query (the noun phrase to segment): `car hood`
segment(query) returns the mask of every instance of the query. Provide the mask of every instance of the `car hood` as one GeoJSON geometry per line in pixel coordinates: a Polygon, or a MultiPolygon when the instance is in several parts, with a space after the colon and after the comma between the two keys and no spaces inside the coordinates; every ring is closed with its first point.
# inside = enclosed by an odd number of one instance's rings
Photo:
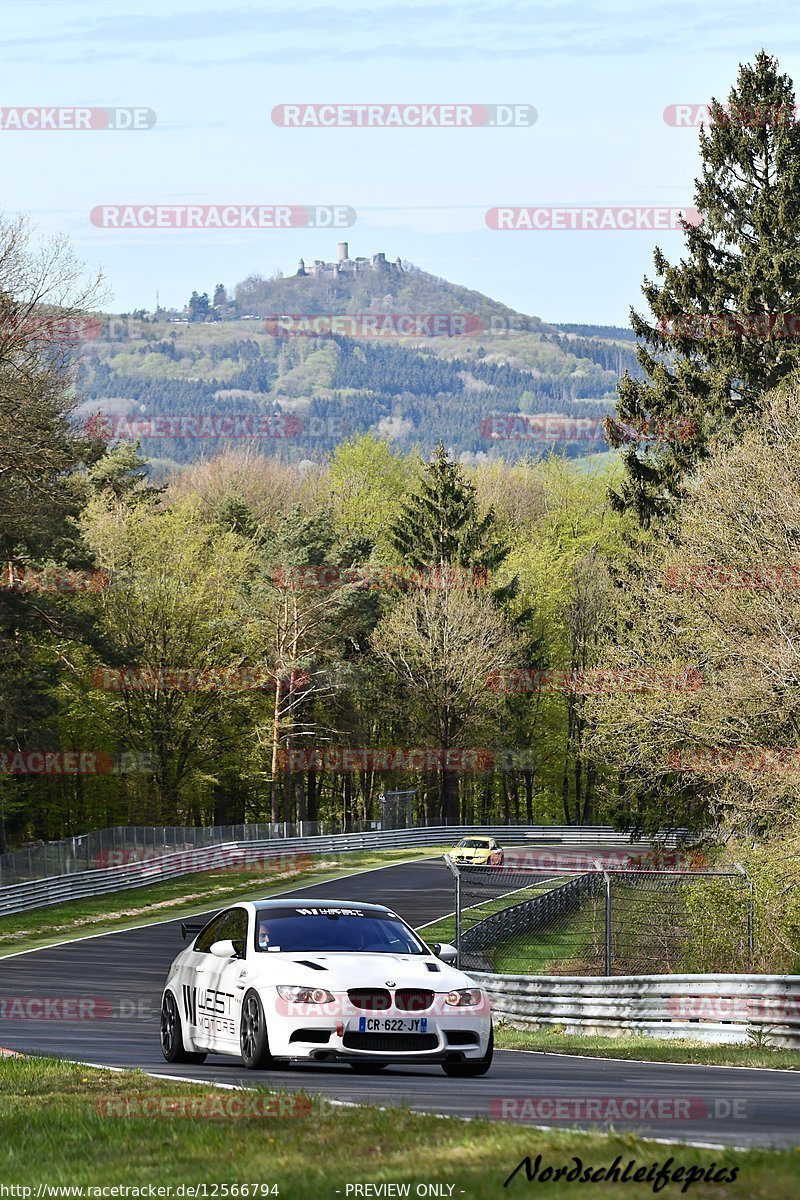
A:
{"type": "Polygon", "coordinates": [[[265,983],[302,984],[314,985],[334,991],[345,991],[349,988],[367,986],[383,988],[408,986],[425,987],[437,992],[446,992],[456,988],[475,986],[468,976],[451,966],[431,957],[388,954],[338,953],[334,954],[266,952],[258,956],[250,971],[265,983]],[[425,962],[435,963],[440,970],[430,971],[425,962]]]}

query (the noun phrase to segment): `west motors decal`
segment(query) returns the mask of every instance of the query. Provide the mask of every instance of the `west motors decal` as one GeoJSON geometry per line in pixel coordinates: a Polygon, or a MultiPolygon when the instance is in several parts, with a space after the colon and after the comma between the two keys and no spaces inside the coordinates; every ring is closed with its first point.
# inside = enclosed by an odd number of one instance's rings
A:
{"type": "Polygon", "coordinates": [[[236,1035],[236,1024],[233,1018],[233,994],[210,988],[200,988],[183,985],[184,1011],[188,1022],[193,1026],[214,1033],[232,1037],[236,1035]]]}

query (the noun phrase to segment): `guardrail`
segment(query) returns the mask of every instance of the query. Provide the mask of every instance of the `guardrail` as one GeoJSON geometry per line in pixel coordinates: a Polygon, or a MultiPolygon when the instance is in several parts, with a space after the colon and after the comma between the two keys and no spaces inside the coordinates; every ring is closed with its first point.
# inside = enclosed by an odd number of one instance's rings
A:
{"type": "Polygon", "coordinates": [[[459,942],[460,964],[463,969],[470,970],[470,963],[480,967],[480,955],[503,939],[518,933],[531,932],[560,916],[576,911],[580,906],[585,896],[603,890],[603,875],[586,873],[577,877],[540,895],[500,910],[461,934],[459,942]]]}
{"type": "MultiPolygon", "coordinates": [[[[93,870],[107,865],[112,856],[129,851],[158,853],[242,842],[290,844],[300,839],[326,839],[326,847],[334,839],[412,832],[424,840],[430,834],[436,843],[451,843],[468,832],[485,833],[507,841],[534,839],[543,843],[581,846],[588,842],[599,842],[610,845],[628,843],[629,836],[606,826],[538,826],[531,824],[476,826],[417,827],[413,831],[366,828],[343,833],[334,828],[325,829],[319,822],[302,822],[295,825],[290,823],[195,827],[150,826],[118,827],[94,831],[56,842],[43,843],[0,855],[0,886],[93,870]]],[[[669,846],[686,834],[684,830],[666,832],[661,838],[669,846]]]]}
{"type": "MultiPolygon", "coordinates": [[[[451,844],[462,836],[480,833],[502,838],[505,844],[523,845],[543,841],[564,840],[571,827],[518,827],[476,826],[457,828],[449,826],[322,836],[240,841],[200,847],[188,847],[163,853],[144,851],[132,861],[100,865],[86,871],[72,872],[37,880],[20,881],[0,888],[0,916],[72,900],[130,889],[200,871],[249,866],[258,860],[268,862],[294,854],[318,855],[348,853],[366,850],[420,848],[451,844]]],[[[630,845],[630,838],[608,827],[582,827],[575,841],[592,841],[612,845],[630,845]]]]}
{"type": "Polygon", "coordinates": [[[539,977],[491,974],[467,969],[469,973],[490,995],[495,1020],[505,1020],[515,1028],[534,1029],[558,1026],[570,1033],[615,1036],[626,1032],[664,1039],[688,1039],[710,1043],[744,1043],[765,1038],[771,1045],[800,1049],[800,975],[656,975],[604,977],[539,977]]]}

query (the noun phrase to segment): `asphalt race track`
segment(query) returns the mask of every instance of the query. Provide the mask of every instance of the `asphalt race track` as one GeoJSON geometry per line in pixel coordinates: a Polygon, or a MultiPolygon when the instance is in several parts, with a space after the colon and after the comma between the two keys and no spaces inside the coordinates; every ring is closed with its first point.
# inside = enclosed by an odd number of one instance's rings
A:
{"type": "MultiPolygon", "coordinates": [[[[159,1045],[158,1020],[161,991],[169,964],[182,945],[179,922],[170,921],[133,930],[105,935],[0,959],[0,995],[10,1013],[13,1000],[25,997],[51,1000],[48,1019],[4,1019],[0,1028],[0,1045],[11,1049],[212,1082],[248,1086],[261,1081],[288,1090],[300,1088],[346,1102],[406,1105],[413,1109],[465,1117],[502,1117],[531,1124],[630,1129],[654,1137],[719,1145],[800,1146],[800,1073],[643,1063],[504,1051],[497,1052],[489,1075],[475,1079],[448,1079],[438,1067],[388,1068],[379,1077],[358,1076],[345,1065],[301,1065],[261,1074],[246,1071],[236,1059],[211,1055],[203,1066],[170,1065],[163,1061],[159,1045]],[[611,1105],[634,1099],[637,1120],[599,1120],[580,1107],[590,1101],[611,1105]],[[564,1121],[555,1121],[547,1104],[565,1098],[576,1104],[564,1121]]],[[[298,894],[384,903],[396,909],[413,927],[453,912],[453,880],[443,861],[428,859],[360,873],[349,878],[303,888],[298,894]]]]}

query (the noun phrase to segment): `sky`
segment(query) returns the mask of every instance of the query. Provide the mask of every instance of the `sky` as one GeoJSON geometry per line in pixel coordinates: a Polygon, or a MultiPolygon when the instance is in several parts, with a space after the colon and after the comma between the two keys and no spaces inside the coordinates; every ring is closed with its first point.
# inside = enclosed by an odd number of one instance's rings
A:
{"type": "Polygon", "coordinates": [[[741,62],[750,62],[761,48],[778,57],[781,69],[800,83],[800,26],[785,3],[725,0],[712,6],[627,0],[550,3],[396,3],[356,0],[343,4],[287,1],[212,7],[205,0],[71,1],[27,0],[23,6],[4,5],[2,109],[126,108],[152,111],[149,129],[15,129],[20,117],[0,114],[1,206],[6,216],[25,211],[44,236],[66,233],[89,270],[103,268],[110,312],[184,304],[193,290],[212,292],[218,282],[230,288],[249,274],[293,273],[299,258],[333,260],[339,240],[348,240],[351,256],[382,252],[549,321],[625,325],[631,305],[642,308],[641,287],[657,244],[672,260],[681,256],[683,237],[677,229],[493,229],[485,216],[494,207],[681,209],[691,205],[699,165],[697,128],[668,125],[665,108],[726,98],[741,62]],[[274,107],[286,105],[528,105],[537,110],[535,123],[508,127],[285,127],[272,121],[274,107]],[[348,228],[115,228],[91,223],[92,211],[130,206],[343,206],[355,211],[348,228]]]}

